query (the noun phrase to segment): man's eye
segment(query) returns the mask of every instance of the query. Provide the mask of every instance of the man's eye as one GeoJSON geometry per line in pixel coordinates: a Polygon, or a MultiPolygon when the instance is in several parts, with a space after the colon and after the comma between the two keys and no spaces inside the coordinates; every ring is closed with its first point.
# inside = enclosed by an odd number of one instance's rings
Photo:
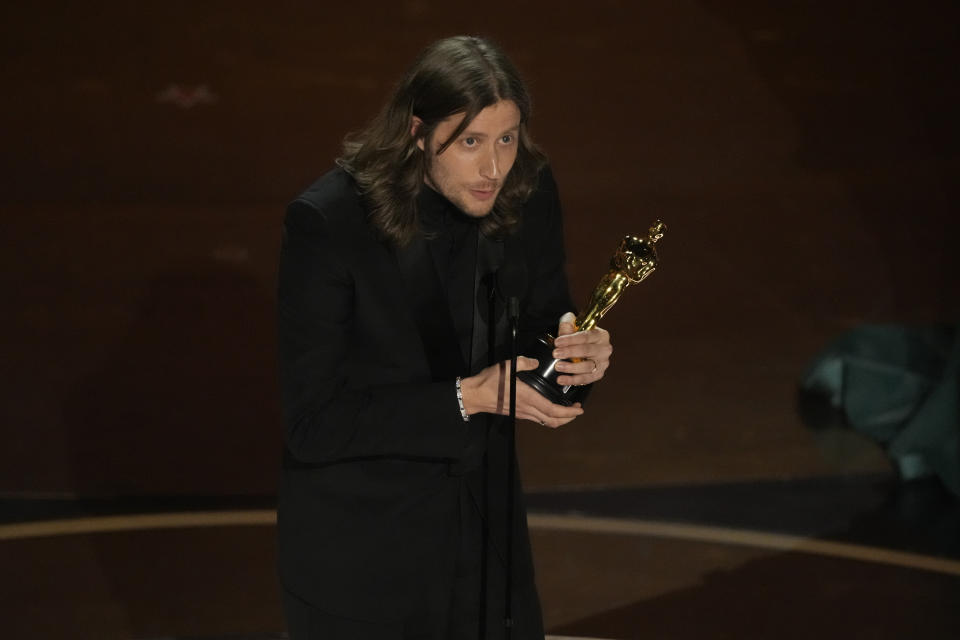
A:
{"type": "Polygon", "coordinates": [[[509,144],[513,142],[514,136],[511,134],[507,134],[503,136],[502,135],[501,142],[505,144],[509,144]]]}
{"type": "Polygon", "coordinates": [[[468,137],[463,140],[463,141],[466,146],[474,146],[477,142],[476,138],[472,137],[468,137]]]}

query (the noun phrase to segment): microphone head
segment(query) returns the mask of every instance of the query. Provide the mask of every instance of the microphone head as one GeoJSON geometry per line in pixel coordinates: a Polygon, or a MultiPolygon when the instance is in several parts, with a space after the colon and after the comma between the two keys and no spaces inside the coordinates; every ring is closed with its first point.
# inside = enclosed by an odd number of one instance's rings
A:
{"type": "Polygon", "coordinates": [[[505,312],[509,312],[513,318],[519,317],[519,300],[523,297],[527,287],[528,278],[526,265],[522,258],[514,261],[506,261],[497,271],[487,274],[483,279],[485,286],[477,289],[477,307],[483,322],[496,324],[504,316],[505,312]]]}
{"type": "Polygon", "coordinates": [[[511,296],[508,300],[508,317],[514,320],[518,318],[520,314],[519,307],[519,298],[515,296],[511,296]]]}

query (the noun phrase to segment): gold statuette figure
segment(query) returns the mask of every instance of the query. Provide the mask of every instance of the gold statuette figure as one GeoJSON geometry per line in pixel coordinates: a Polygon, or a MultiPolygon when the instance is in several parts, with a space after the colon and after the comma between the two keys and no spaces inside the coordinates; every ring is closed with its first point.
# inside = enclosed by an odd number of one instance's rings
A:
{"type": "MultiPolygon", "coordinates": [[[[656,244],[666,232],[666,225],[658,219],[650,228],[646,239],[628,235],[622,241],[610,261],[610,268],[597,285],[586,307],[576,319],[576,330],[581,331],[591,330],[615,304],[629,285],[639,283],[650,275],[658,266],[656,244]]],[[[568,406],[582,399],[584,387],[562,386],[556,383],[558,373],[555,369],[558,360],[552,357],[554,337],[550,335],[543,335],[539,339],[532,357],[538,358],[540,365],[536,370],[521,372],[517,376],[553,402],[568,406]]]]}

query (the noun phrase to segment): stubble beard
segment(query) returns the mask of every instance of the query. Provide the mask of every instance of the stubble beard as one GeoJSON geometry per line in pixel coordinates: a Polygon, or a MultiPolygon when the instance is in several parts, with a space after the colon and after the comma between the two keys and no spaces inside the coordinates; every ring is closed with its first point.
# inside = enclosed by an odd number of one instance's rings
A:
{"type": "Polygon", "coordinates": [[[456,208],[469,217],[480,218],[487,216],[492,212],[502,188],[502,183],[497,184],[495,188],[497,192],[487,201],[481,201],[474,199],[470,193],[470,185],[464,186],[459,184],[451,185],[445,180],[437,181],[432,171],[428,171],[425,177],[426,184],[453,204],[456,208]]]}
{"type": "Polygon", "coordinates": [[[499,189],[498,193],[485,202],[473,200],[469,193],[463,194],[456,194],[454,198],[450,198],[450,196],[446,196],[459,210],[470,217],[479,218],[485,217],[491,213],[496,203],[497,198],[499,195],[499,189]]]}

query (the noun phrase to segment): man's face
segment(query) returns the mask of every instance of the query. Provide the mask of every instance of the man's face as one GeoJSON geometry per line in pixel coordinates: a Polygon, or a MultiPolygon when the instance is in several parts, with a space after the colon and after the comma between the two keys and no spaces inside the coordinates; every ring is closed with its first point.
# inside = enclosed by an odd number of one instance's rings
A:
{"type": "Polygon", "coordinates": [[[521,114],[513,101],[502,100],[483,109],[458,137],[438,156],[437,150],[457,128],[465,116],[461,113],[448,117],[436,127],[430,140],[418,139],[418,146],[428,154],[428,168],[425,180],[428,185],[444,196],[466,214],[475,217],[483,217],[490,213],[508,174],[516,160],[521,114]]]}

